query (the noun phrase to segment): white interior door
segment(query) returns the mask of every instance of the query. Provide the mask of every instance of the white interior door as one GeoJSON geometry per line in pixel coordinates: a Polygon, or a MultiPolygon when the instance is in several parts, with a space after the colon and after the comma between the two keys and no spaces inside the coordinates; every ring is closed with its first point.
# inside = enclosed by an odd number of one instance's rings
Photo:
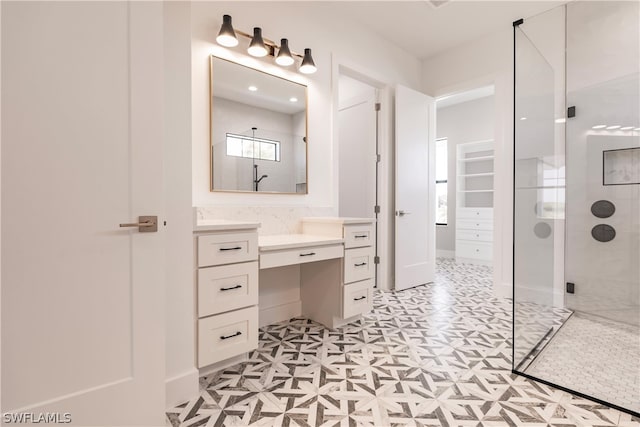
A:
{"type": "Polygon", "coordinates": [[[58,420],[71,420],[73,425],[164,425],[164,257],[162,155],[163,121],[163,10],[161,2],[2,2],[2,16],[2,409],[2,413],[57,413],[58,420]],[[135,222],[139,215],[159,215],[159,232],[140,233],[136,228],[120,228],[118,223],[135,222]]]}
{"type": "Polygon", "coordinates": [[[340,175],[339,202],[339,215],[345,217],[373,217],[376,200],[376,127],[375,90],[371,88],[370,93],[351,100],[341,107],[339,113],[339,171],[340,175]]]}
{"type": "Polygon", "coordinates": [[[395,289],[400,290],[434,281],[435,265],[435,174],[434,169],[435,127],[435,106],[434,99],[424,94],[402,86],[397,86],[395,107],[396,159],[395,196],[395,289]]]}

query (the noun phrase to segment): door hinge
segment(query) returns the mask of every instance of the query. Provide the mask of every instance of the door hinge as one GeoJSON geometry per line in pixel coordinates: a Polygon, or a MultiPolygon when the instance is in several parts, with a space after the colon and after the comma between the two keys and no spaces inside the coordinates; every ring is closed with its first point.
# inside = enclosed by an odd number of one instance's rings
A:
{"type": "Polygon", "coordinates": [[[381,156],[382,155],[378,154],[376,156],[376,163],[382,162],[381,161],[381,156]]]}
{"type": "Polygon", "coordinates": [[[568,118],[572,118],[576,116],[576,107],[574,106],[569,106],[567,110],[567,116],[568,118]]]}
{"type": "Polygon", "coordinates": [[[379,103],[375,103],[375,111],[380,111],[381,108],[381,104],[379,103]]]}
{"type": "Polygon", "coordinates": [[[567,282],[566,285],[566,292],[572,294],[576,293],[575,292],[575,284],[571,282],[567,282]]]}
{"type": "Polygon", "coordinates": [[[380,207],[379,205],[375,205],[374,208],[374,213],[380,213],[380,207]]]}
{"type": "Polygon", "coordinates": [[[380,257],[378,256],[374,256],[374,264],[380,264],[380,257]]]}

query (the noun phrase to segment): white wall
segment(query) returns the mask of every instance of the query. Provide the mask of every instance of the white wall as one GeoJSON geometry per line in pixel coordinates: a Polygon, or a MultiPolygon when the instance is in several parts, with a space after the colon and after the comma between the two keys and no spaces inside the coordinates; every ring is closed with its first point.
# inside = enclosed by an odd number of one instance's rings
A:
{"type": "MultiPolygon", "coordinates": [[[[193,206],[305,206],[331,209],[337,215],[338,180],[337,129],[333,107],[337,89],[337,70],[340,65],[348,66],[392,87],[398,83],[419,90],[421,85],[421,61],[340,13],[340,3],[308,2],[194,2],[192,6],[192,56],[193,206]],[[221,56],[243,62],[308,85],[308,175],[308,195],[290,195],[210,193],[208,184],[209,170],[208,154],[209,134],[209,55],[214,52],[221,56]],[[228,50],[216,45],[214,41],[224,13],[230,14],[237,29],[249,32],[253,26],[261,26],[267,38],[287,37],[293,50],[301,53],[306,46],[311,48],[319,72],[308,77],[254,60],[239,51],[228,50]]],[[[385,132],[383,139],[387,152],[391,153],[391,97],[387,96],[382,107],[386,123],[381,124],[385,132]]],[[[383,285],[392,281],[392,253],[388,252],[381,260],[381,269],[384,273],[383,285]]],[[[385,178],[381,193],[385,194],[383,209],[392,210],[391,180],[385,178]]],[[[394,222],[387,217],[380,234],[389,237],[394,222]]],[[[390,155],[382,160],[385,173],[390,173],[393,159],[390,155]]]]}
{"type": "Polygon", "coordinates": [[[495,102],[492,96],[465,102],[442,108],[438,108],[436,118],[437,124],[436,129],[437,139],[448,138],[448,177],[447,194],[448,222],[446,226],[436,225],[436,249],[442,251],[455,251],[456,204],[456,152],[458,144],[493,139],[494,131],[494,112],[495,102]]]}
{"type": "Polygon", "coordinates": [[[492,84],[495,86],[494,105],[494,135],[496,156],[494,165],[495,169],[494,218],[494,289],[499,296],[511,296],[512,268],[512,187],[513,127],[512,123],[513,107],[513,36],[511,23],[505,22],[504,30],[478,39],[430,58],[423,61],[423,88],[425,92],[437,97],[492,84]]]}
{"type": "Polygon", "coordinates": [[[167,226],[166,231],[166,302],[166,404],[171,405],[193,397],[198,391],[198,372],[195,366],[194,292],[193,275],[194,266],[192,233],[193,225],[191,182],[191,94],[189,90],[191,82],[190,48],[191,44],[190,21],[190,2],[165,2],[164,7],[165,120],[165,138],[164,142],[165,162],[164,173],[167,226]]]}

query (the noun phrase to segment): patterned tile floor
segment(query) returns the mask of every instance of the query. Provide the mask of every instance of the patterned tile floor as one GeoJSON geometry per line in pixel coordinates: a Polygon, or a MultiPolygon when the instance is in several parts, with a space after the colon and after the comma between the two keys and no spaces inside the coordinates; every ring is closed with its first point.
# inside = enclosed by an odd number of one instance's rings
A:
{"type": "Polygon", "coordinates": [[[435,283],[400,292],[376,292],[374,310],[360,321],[332,331],[305,319],[296,319],[261,328],[259,349],[250,353],[249,360],[201,379],[201,395],[167,412],[168,423],[173,426],[468,426],[640,426],[640,419],[511,374],[511,302],[492,297],[490,268],[439,260],[435,283]]]}
{"type": "Polygon", "coordinates": [[[621,406],[640,413],[640,331],[638,327],[587,315],[577,312],[564,325],[525,371],[526,373],[621,406]]]}

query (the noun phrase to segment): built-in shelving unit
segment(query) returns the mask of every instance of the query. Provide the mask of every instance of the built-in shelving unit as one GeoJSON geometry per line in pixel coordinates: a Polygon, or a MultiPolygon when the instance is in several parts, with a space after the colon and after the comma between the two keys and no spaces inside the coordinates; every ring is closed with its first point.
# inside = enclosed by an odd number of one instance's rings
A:
{"type": "Polygon", "coordinates": [[[461,144],[457,145],[456,162],[456,174],[457,178],[456,197],[457,202],[456,211],[456,259],[467,262],[488,263],[492,261],[493,233],[494,158],[494,144],[491,140],[461,144]]]}

